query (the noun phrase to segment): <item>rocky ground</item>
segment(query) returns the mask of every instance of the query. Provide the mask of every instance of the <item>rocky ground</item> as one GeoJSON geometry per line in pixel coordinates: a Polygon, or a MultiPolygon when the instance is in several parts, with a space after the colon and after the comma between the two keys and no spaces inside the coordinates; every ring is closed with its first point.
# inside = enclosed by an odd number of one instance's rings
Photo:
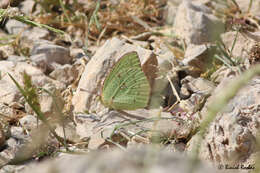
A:
{"type": "Polygon", "coordinates": [[[233,1],[189,0],[157,0],[140,1],[104,0],[100,1],[84,0],[72,1],[22,0],[0,0],[0,141],[0,173],[13,172],[17,173],[76,172],[96,172],[100,173],[119,172],[166,172],[259,172],[260,158],[260,134],[260,65],[260,5],[258,1],[237,0],[233,1]],[[104,80],[122,56],[131,51],[136,51],[141,61],[142,69],[147,77],[152,89],[148,106],[144,108],[130,111],[124,110],[112,110],[105,107],[100,100],[104,80]]]}

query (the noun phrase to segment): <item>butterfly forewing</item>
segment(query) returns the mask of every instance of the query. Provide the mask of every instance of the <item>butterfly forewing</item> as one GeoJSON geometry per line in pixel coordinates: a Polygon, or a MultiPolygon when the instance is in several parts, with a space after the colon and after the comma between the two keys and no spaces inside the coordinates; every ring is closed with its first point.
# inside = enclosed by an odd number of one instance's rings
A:
{"type": "Polygon", "coordinates": [[[115,65],[112,70],[106,78],[103,85],[101,98],[104,105],[110,108],[121,110],[132,110],[146,107],[148,103],[150,94],[150,87],[149,82],[147,78],[142,70],[141,66],[140,61],[136,52],[131,52],[126,54],[122,57],[119,60],[115,65]]]}

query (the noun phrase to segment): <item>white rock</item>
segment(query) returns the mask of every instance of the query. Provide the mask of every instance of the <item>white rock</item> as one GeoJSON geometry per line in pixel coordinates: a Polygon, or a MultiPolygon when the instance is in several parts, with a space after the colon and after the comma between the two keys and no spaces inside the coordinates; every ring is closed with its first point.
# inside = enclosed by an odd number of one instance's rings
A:
{"type": "Polygon", "coordinates": [[[76,78],[77,80],[77,78],[79,74],[78,69],[77,71],[76,66],[72,66],[72,65],[67,64],[59,67],[58,67],[53,71],[49,74],[49,76],[67,85],[71,84],[76,78]]]}
{"type": "Polygon", "coordinates": [[[254,16],[259,16],[260,14],[260,2],[256,0],[257,1],[250,1],[240,0],[236,0],[236,2],[239,6],[239,7],[242,12],[243,13],[247,13],[250,6],[250,14],[252,14],[254,16]],[[251,3],[253,4],[250,4],[251,3]]]}
{"type": "Polygon", "coordinates": [[[255,45],[255,41],[247,38],[248,37],[242,36],[244,35],[240,33],[236,34],[238,33],[235,31],[230,31],[232,32],[227,32],[221,35],[221,38],[227,49],[231,50],[231,49],[233,45],[234,40],[236,39],[236,41],[233,48],[232,53],[233,58],[242,58],[242,60],[248,58],[249,56],[249,55],[248,51],[255,45]]]}
{"type": "MultiPolygon", "coordinates": [[[[72,60],[70,56],[69,49],[68,49],[64,47],[52,44],[39,43],[39,44],[34,45],[33,49],[32,49],[31,53],[32,57],[34,55],[41,54],[45,54],[45,57],[47,65],[48,70],[50,71],[54,70],[54,68],[52,64],[55,63],[63,65],[66,64],[70,64],[71,60],[72,60]]],[[[36,60],[34,57],[32,60],[36,60]]]]}
{"type": "Polygon", "coordinates": [[[24,62],[28,60],[27,58],[23,56],[11,55],[10,55],[7,60],[7,61],[20,62],[24,62]]]}
{"type": "Polygon", "coordinates": [[[21,45],[24,45],[22,46],[27,47],[31,50],[35,45],[39,44],[39,42],[43,43],[45,42],[49,42],[49,44],[53,44],[52,43],[46,40],[40,40],[43,39],[48,39],[49,33],[50,32],[46,29],[37,27],[32,27],[34,28],[29,28],[24,30],[21,35],[20,42],[21,40],[21,45]]]}
{"type": "Polygon", "coordinates": [[[21,12],[22,12],[27,15],[30,15],[32,13],[34,5],[35,5],[35,1],[31,0],[28,0],[21,2],[20,6],[22,6],[20,8],[21,12]]]}
{"type": "Polygon", "coordinates": [[[40,53],[42,54],[37,54],[30,57],[30,58],[33,63],[33,65],[34,65],[38,68],[44,73],[48,72],[46,71],[49,70],[51,68],[51,64],[49,68],[48,68],[48,64],[46,54],[40,53]]]}
{"type": "Polygon", "coordinates": [[[174,152],[165,151],[159,148],[151,146],[140,146],[123,151],[118,149],[111,150],[113,151],[100,150],[96,152],[92,152],[85,155],[78,156],[74,154],[68,154],[61,157],[55,160],[44,161],[39,163],[35,162],[28,167],[24,173],[45,173],[50,172],[54,170],[58,173],[72,173],[71,169],[75,173],[112,173],[144,173],[142,172],[151,173],[181,173],[190,172],[191,167],[194,173],[208,172],[215,173],[220,172],[215,169],[209,166],[208,164],[200,162],[195,166],[192,167],[192,160],[182,155],[177,152],[173,153],[174,152]]]}
{"type": "Polygon", "coordinates": [[[20,119],[19,120],[20,124],[26,129],[28,130],[32,130],[33,128],[37,127],[37,120],[36,116],[31,115],[27,115],[25,116],[20,119]]]}
{"type": "Polygon", "coordinates": [[[65,89],[65,85],[46,76],[45,76],[41,70],[27,63],[23,62],[19,62],[15,63],[10,61],[0,61],[0,69],[2,77],[2,80],[6,80],[8,82],[13,83],[13,82],[9,76],[8,77],[7,73],[11,74],[20,85],[23,85],[22,77],[22,73],[25,71],[26,73],[32,77],[32,82],[38,87],[42,87],[50,84],[56,87],[56,88],[60,90],[65,89]]]}
{"type": "Polygon", "coordinates": [[[5,27],[9,34],[18,34],[26,29],[26,27],[28,27],[27,25],[21,22],[14,19],[9,19],[5,26],[5,27]]]}
{"type": "Polygon", "coordinates": [[[4,45],[0,46],[0,59],[6,59],[10,56],[14,54],[14,49],[12,45],[4,45]]]}
{"type": "Polygon", "coordinates": [[[147,72],[148,79],[152,76],[154,72],[154,68],[156,67],[157,61],[156,57],[153,55],[151,51],[143,49],[144,48],[134,46],[126,43],[116,38],[107,41],[102,47],[98,49],[95,55],[94,55],[86,66],[85,70],[82,75],[76,92],[73,98],[73,104],[75,108],[74,111],[81,112],[86,110],[99,112],[105,107],[101,105],[98,99],[98,95],[100,95],[102,84],[105,78],[109,71],[121,56],[128,52],[133,51],[137,51],[143,68],[144,72],[147,72]],[[156,65],[150,65],[154,63],[156,65]]]}
{"type": "Polygon", "coordinates": [[[11,137],[15,137],[14,138],[22,140],[26,138],[25,132],[24,131],[22,127],[20,127],[12,126],[10,129],[11,137]]]}
{"type": "MultiPolygon", "coordinates": [[[[80,140],[79,136],[76,132],[76,129],[74,124],[70,123],[68,124],[66,124],[64,128],[65,132],[66,139],[74,142],[79,142],[80,140]]],[[[59,125],[55,130],[55,131],[60,137],[64,138],[63,127],[59,125]]]]}
{"type": "Polygon", "coordinates": [[[18,102],[21,97],[21,95],[19,91],[16,86],[15,86],[13,82],[8,81],[4,80],[0,80],[0,103],[4,103],[9,105],[10,104],[13,102],[18,102]]]}
{"type": "MultiPolygon", "coordinates": [[[[260,115],[259,117],[260,101],[260,77],[255,77],[249,84],[242,88],[237,94],[226,106],[221,112],[219,112],[214,120],[210,125],[201,144],[200,149],[200,157],[203,159],[209,160],[215,163],[230,164],[243,164],[247,165],[250,164],[254,164],[252,157],[256,152],[256,140],[259,129],[260,115]]],[[[233,82],[231,78],[227,78],[222,81],[214,91],[212,96],[207,100],[206,105],[201,112],[201,118],[204,119],[208,115],[207,112],[208,107],[212,102],[226,87],[230,82],[233,82]]],[[[195,146],[197,142],[197,136],[193,136],[189,143],[188,148],[187,146],[188,151],[195,146]]]]}
{"type": "Polygon", "coordinates": [[[202,44],[214,41],[218,38],[221,33],[224,32],[224,24],[217,18],[212,14],[210,9],[202,4],[189,1],[183,1],[181,5],[178,8],[177,14],[175,20],[174,27],[176,34],[182,38],[184,38],[186,43],[189,44],[202,44]]]}

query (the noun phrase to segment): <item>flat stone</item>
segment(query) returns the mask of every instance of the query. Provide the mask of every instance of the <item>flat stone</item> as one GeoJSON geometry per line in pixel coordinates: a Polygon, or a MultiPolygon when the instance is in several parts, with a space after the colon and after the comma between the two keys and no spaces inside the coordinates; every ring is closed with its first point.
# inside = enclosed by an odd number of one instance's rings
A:
{"type": "Polygon", "coordinates": [[[27,25],[21,22],[14,19],[11,19],[6,23],[5,27],[9,34],[18,34],[23,31],[28,27],[27,25]]]}
{"type": "Polygon", "coordinates": [[[12,45],[4,45],[0,46],[0,59],[3,59],[4,60],[8,58],[14,54],[14,47],[13,49],[12,45]]]}
{"type": "Polygon", "coordinates": [[[58,67],[53,71],[49,74],[49,76],[67,85],[67,86],[72,83],[72,82],[78,78],[79,73],[77,69],[76,70],[76,66],[72,66],[72,65],[67,64],[59,67],[58,67]]]}
{"type": "Polygon", "coordinates": [[[30,58],[30,59],[33,63],[33,65],[40,69],[43,73],[47,73],[48,71],[52,71],[50,70],[54,68],[50,66],[52,65],[50,64],[48,64],[48,60],[46,54],[41,53],[41,54],[32,55],[30,58]]]}
{"type": "Polygon", "coordinates": [[[25,129],[30,131],[31,130],[36,127],[37,127],[37,120],[36,116],[31,115],[27,115],[25,116],[20,119],[19,120],[20,123],[22,127],[26,128],[25,129]]]}
{"type": "Polygon", "coordinates": [[[227,49],[231,50],[232,47],[232,56],[235,58],[239,58],[243,57],[243,59],[249,58],[249,54],[248,51],[255,45],[255,41],[251,39],[247,39],[249,38],[243,36],[243,34],[235,32],[236,31],[232,31],[228,32],[221,34],[221,38],[227,49]],[[236,40],[236,45],[235,43],[233,47],[233,44],[235,38],[236,40]]]}
{"type": "Polygon", "coordinates": [[[33,56],[39,54],[45,54],[46,62],[48,64],[47,67],[50,71],[54,70],[54,66],[53,68],[52,63],[55,63],[63,65],[66,64],[70,64],[72,59],[71,59],[69,51],[70,50],[64,47],[52,44],[46,44],[42,43],[44,44],[35,44],[31,52],[31,56],[33,56]]]}
{"type": "Polygon", "coordinates": [[[23,83],[22,77],[22,73],[25,71],[26,73],[32,77],[32,81],[36,86],[41,87],[51,85],[55,86],[58,89],[65,89],[65,85],[44,75],[44,73],[39,69],[25,62],[19,62],[15,63],[11,61],[0,61],[0,70],[2,73],[2,80],[4,80],[12,84],[14,84],[10,77],[6,74],[8,73],[13,76],[18,83],[21,84],[23,83]]]}
{"type": "Polygon", "coordinates": [[[185,41],[188,45],[191,44],[203,44],[215,41],[219,38],[220,34],[224,32],[224,24],[216,17],[211,13],[211,9],[210,9],[206,6],[198,2],[184,1],[179,5],[175,20],[174,27],[176,34],[185,39],[185,41]]]}
{"type": "Polygon", "coordinates": [[[0,103],[4,103],[9,105],[10,104],[14,102],[18,102],[22,96],[17,88],[14,84],[9,81],[4,80],[0,80],[0,103]]]}
{"type": "Polygon", "coordinates": [[[26,0],[22,2],[21,1],[20,8],[21,12],[27,15],[29,15],[33,12],[33,8],[35,4],[35,1],[31,0],[26,0]]]}
{"type": "Polygon", "coordinates": [[[85,70],[82,75],[76,92],[73,98],[73,104],[75,108],[74,111],[78,112],[82,112],[86,110],[91,111],[100,112],[104,107],[98,99],[98,95],[100,95],[102,84],[105,78],[109,71],[121,56],[128,52],[133,51],[137,51],[141,61],[142,67],[147,76],[151,84],[155,74],[155,68],[157,65],[157,59],[151,51],[143,49],[143,48],[128,44],[123,41],[116,38],[112,38],[114,39],[109,40],[101,47],[97,51],[86,66],[85,70]]]}
{"type": "Polygon", "coordinates": [[[25,57],[24,56],[10,55],[9,57],[8,55],[7,61],[20,62],[26,62],[28,59],[25,57]]]}

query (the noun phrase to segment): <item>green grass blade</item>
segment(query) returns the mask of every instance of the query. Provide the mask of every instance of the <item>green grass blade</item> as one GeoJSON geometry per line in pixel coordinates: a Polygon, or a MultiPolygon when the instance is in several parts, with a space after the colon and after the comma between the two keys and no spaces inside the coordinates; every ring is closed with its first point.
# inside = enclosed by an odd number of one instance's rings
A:
{"type": "Polygon", "coordinates": [[[234,48],[236,43],[239,31],[237,31],[235,36],[235,40],[234,38],[230,52],[232,54],[234,48]]]}
{"type": "Polygon", "coordinates": [[[59,0],[59,2],[64,14],[69,22],[70,23],[72,23],[70,18],[67,12],[66,13],[66,9],[63,2],[61,1],[63,0],[59,0]]]}
{"type": "Polygon", "coordinates": [[[39,105],[32,100],[28,94],[29,93],[25,91],[12,76],[8,73],[9,76],[15,84],[25,99],[26,101],[30,106],[36,114],[40,120],[42,120],[44,124],[48,127],[51,132],[58,141],[64,145],[63,139],[58,136],[53,128],[49,123],[42,112],[41,111],[39,105]]]}
{"type": "Polygon", "coordinates": [[[23,16],[14,16],[13,18],[23,23],[28,24],[32,26],[40,27],[41,28],[45,28],[56,33],[61,34],[65,34],[65,32],[61,30],[51,27],[47,25],[38,23],[30,20],[26,18],[23,16]]]}

